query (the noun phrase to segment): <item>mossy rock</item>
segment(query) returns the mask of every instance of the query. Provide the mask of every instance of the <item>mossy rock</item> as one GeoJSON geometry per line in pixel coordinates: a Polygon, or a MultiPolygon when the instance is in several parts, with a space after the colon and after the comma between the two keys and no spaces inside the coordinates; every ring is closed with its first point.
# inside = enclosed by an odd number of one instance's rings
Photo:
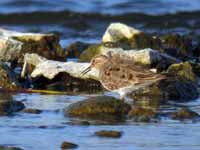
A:
{"type": "Polygon", "coordinates": [[[187,108],[182,108],[176,112],[171,113],[170,116],[171,118],[175,120],[179,120],[192,119],[199,118],[200,116],[198,113],[194,112],[187,108]]]}
{"type": "Polygon", "coordinates": [[[161,102],[159,103],[164,103],[168,101],[168,100],[181,101],[187,101],[192,100],[197,98],[199,94],[196,83],[196,78],[192,68],[191,64],[187,62],[183,62],[183,63],[171,65],[168,69],[168,73],[166,75],[166,79],[156,82],[149,86],[145,87],[133,92],[132,95],[133,99],[138,100],[143,99],[156,100],[161,102]]]}
{"type": "Polygon", "coordinates": [[[66,58],[64,50],[61,47],[59,43],[59,38],[57,35],[53,34],[46,34],[36,35],[32,34],[34,35],[28,35],[16,36],[12,38],[23,43],[22,47],[21,56],[19,60],[21,63],[23,60],[23,55],[26,53],[36,53],[48,59],[64,61],[66,61],[66,58]]]}
{"type": "Polygon", "coordinates": [[[9,101],[0,101],[0,115],[9,115],[15,112],[17,112],[22,110],[26,107],[25,106],[22,102],[18,101],[14,101],[13,100],[9,101]]]}
{"type": "Polygon", "coordinates": [[[103,120],[110,121],[117,120],[121,121],[125,118],[129,111],[130,111],[131,107],[130,105],[123,102],[112,97],[104,96],[100,96],[96,97],[92,97],[87,99],[70,105],[69,107],[65,108],[65,116],[67,116],[94,119],[99,120],[103,120]]]}
{"type": "Polygon", "coordinates": [[[153,100],[157,102],[159,104],[163,104],[170,100],[181,102],[189,101],[198,98],[199,94],[196,84],[188,80],[185,80],[183,81],[170,76],[165,79],[154,83],[151,85],[132,92],[131,94],[130,92],[130,97],[134,99],[136,101],[142,100],[146,100],[148,101],[153,100]]]}
{"type": "Polygon", "coordinates": [[[168,71],[168,73],[172,75],[177,77],[179,80],[183,81],[187,80],[192,82],[195,83],[196,81],[195,75],[193,71],[193,69],[190,63],[188,62],[182,62],[184,63],[175,64],[171,64],[173,65],[169,66],[168,71]]]}
{"type": "Polygon", "coordinates": [[[82,52],[90,46],[90,44],[77,41],[78,42],[75,42],[69,45],[66,49],[67,57],[70,58],[79,58],[82,52]]]}
{"type": "Polygon", "coordinates": [[[70,149],[74,149],[78,147],[78,145],[70,142],[65,141],[65,143],[64,141],[61,145],[61,149],[64,150],[70,149]]]}
{"type": "Polygon", "coordinates": [[[156,119],[158,117],[157,113],[154,109],[150,108],[137,107],[133,107],[129,113],[128,114],[129,118],[133,118],[136,122],[149,122],[153,119],[156,119]]]}
{"type": "Polygon", "coordinates": [[[101,47],[104,45],[100,44],[95,44],[88,47],[88,48],[81,53],[80,57],[80,61],[83,62],[88,62],[95,56],[101,53],[101,47]]]}
{"type": "Polygon", "coordinates": [[[120,138],[122,135],[122,133],[118,131],[108,130],[103,130],[95,132],[95,136],[96,135],[100,137],[104,137],[115,138],[120,138]]]}
{"type": "Polygon", "coordinates": [[[183,59],[187,58],[192,55],[192,50],[191,52],[192,46],[192,39],[188,38],[189,37],[182,36],[178,34],[167,34],[169,35],[165,35],[159,38],[162,40],[162,46],[164,50],[167,49],[172,49],[177,51],[179,53],[175,54],[179,57],[183,58],[183,59]]]}
{"type": "Polygon", "coordinates": [[[5,88],[3,89],[13,90],[17,89],[21,86],[20,85],[17,80],[16,78],[16,74],[12,71],[11,72],[11,67],[10,69],[7,65],[3,64],[0,64],[0,87],[5,88]]]}
{"type": "Polygon", "coordinates": [[[161,45],[161,41],[160,39],[156,37],[152,37],[152,36],[142,32],[140,34],[136,34],[131,38],[128,40],[131,48],[134,49],[141,49],[150,48],[158,50],[160,50],[162,46],[161,45]]]}

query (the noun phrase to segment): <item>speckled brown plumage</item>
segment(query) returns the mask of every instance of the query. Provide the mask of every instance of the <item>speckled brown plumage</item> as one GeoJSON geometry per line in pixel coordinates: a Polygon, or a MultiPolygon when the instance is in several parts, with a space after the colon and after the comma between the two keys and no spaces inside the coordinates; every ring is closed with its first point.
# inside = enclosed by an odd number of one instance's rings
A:
{"type": "Polygon", "coordinates": [[[105,55],[99,55],[95,57],[91,60],[91,65],[84,72],[83,70],[83,74],[88,72],[91,68],[95,68],[99,70],[100,74],[99,79],[104,88],[110,91],[115,91],[120,90],[119,95],[123,96],[132,89],[136,89],[143,86],[143,85],[147,85],[159,80],[166,78],[163,75],[154,73],[147,69],[139,65],[137,65],[128,57],[124,57],[116,54],[116,55],[111,54],[107,56],[105,55]],[[126,87],[131,87],[127,91],[126,87]]]}

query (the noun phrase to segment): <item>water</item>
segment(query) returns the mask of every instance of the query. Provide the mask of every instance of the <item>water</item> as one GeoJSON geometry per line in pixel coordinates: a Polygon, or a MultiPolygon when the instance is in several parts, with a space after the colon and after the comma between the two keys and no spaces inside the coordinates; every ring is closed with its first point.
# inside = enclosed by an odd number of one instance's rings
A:
{"type": "Polygon", "coordinates": [[[1,0],[0,4],[2,8],[0,11],[2,13],[26,12],[41,11],[56,11],[69,10],[79,12],[87,12],[91,13],[92,12],[108,14],[119,14],[131,12],[137,12],[157,15],[158,14],[170,13],[174,13],[182,11],[189,11],[200,10],[200,1],[198,0],[189,0],[191,1],[185,0],[133,0],[108,0],[110,1],[102,0],[86,0],[82,1],[78,0],[58,0],[56,1],[46,0],[1,0]]]}
{"type": "MultiPolygon", "coordinates": [[[[0,27],[21,32],[44,32],[42,33],[56,32],[60,34],[62,48],[76,41],[81,41],[89,43],[98,43],[107,27],[112,22],[122,22],[142,30],[146,32],[160,34],[168,32],[173,33],[188,34],[192,32],[196,34],[199,33],[200,4],[200,0],[120,0],[65,0],[0,0],[0,27]],[[180,17],[177,13],[181,13],[183,10],[188,15],[180,17]]],[[[74,102],[84,99],[86,97],[79,95],[75,96],[61,95],[53,95],[25,94],[21,93],[13,95],[13,98],[24,102],[27,108],[36,108],[44,110],[42,114],[26,114],[21,112],[11,116],[0,117],[0,144],[7,144],[21,147],[27,150],[59,150],[62,142],[67,141],[73,142],[79,145],[78,150],[143,150],[151,149],[154,150],[180,150],[184,149],[199,150],[200,145],[199,141],[200,137],[199,131],[200,129],[200,122],[185,122],[173,121],[164,117],[160,123],[127,123],[119,125],[92,125],[88,126],[74,125],[70,125],[65,122],[70,122],[70,118],[63,117],[63,108],[74,102]],[[123,131],[123,136],[119,139],[115,139],[99,138],[94,136],[94,132],[102,129],[123,131]]],[[[200,99],[187,103],[183,103],[200,114],[200,99]]]]}
{"type": "MultiPolygon", "coordinates": [[[[31,94],[17,94],[13,96],[15,100],[24,101],[27,108],[36,108],[44,110],[42,114],[32,114],[18,113],[13,116],[0,117],[0,133],[1,137],[0,144],[5,144],[17,146],[24,148],[26,150],[37,150],[42,149],[55,150],[59,150],[60,146],[63,141],[70,141],[78,144],[79,146],[78,150],[103,150],[101,149],[110,150],[144,150],[148,149],[161,150],[179,150],[184,149],[199,150],[200,145],[199,140],[200,136],[199,132],[200,128],[200,123],[182,122],[165,119],[160,123],[127,123],[119,125],[92,125],[88,126],[72,125],[67,124],[71,119],[64,117],[62,109],[72,103],[76,102],[85,98],[84,96],[49,95],[31,94]],[[122,138],[118,139],[114,139],[100,138],[95,136],[93,132],[104,129],[107,130],[116,130],[124,132],[122,138]]],[[[194,106],[195,105],[199,105],[200,99],[188,105],[194,106]]],[[[200,113],[200,109],[195,107],[200,113]]]]}

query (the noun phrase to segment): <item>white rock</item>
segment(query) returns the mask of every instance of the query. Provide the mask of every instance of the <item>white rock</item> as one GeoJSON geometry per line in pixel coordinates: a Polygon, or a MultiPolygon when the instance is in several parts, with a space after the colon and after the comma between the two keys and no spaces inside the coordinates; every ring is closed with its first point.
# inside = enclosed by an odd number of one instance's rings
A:
{"type": "Polygon", "coordinates": [[[173,63],[177,63],[181,62],[181,61],[173,57],[166,54],[162,54],[157,51],[150,48],[148,48],[140,50],[132,50],[124,51],[123,49],[119,48],[102,48],[101,50],[101,54],[105,54],[106,55],[110,52],[114,53],[115,54],[119,54],[122,58],[125,57],[130,57],[133,61],[133,62],[146,65],[150,65],[155,63],[159,63],[162,59],[166,59],[165,60],[170,63],[168,64],[173,63]]]}
{"type": "Polygon", "coordinates": [[[133,35],[141,33],[141,31],[133,28],[121,23],[111,23],[104,34],[102,38],[102,42],[115,42],[121,39],[125,38],[130,39],[132,36],[133,38],[133,35]]]}

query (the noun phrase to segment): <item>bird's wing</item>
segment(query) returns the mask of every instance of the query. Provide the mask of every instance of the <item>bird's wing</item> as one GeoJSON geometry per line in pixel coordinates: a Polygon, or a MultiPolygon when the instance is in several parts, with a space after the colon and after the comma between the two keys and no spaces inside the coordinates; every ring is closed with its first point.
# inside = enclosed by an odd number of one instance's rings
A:
{"type": "Polygon", "coordinates": [[[151,83],[154,81],[160,80],[165,77],[161,76],[163,75],[156,74],[138,65],[125,63],[117,64],[116,63],[106,67],[100,71],[100,76],[101,82],[104,87],[109,90],[113,90],[128,86],[133,85],[138,86],[144,84],[145,86],[148,82],[151,83]]]}

